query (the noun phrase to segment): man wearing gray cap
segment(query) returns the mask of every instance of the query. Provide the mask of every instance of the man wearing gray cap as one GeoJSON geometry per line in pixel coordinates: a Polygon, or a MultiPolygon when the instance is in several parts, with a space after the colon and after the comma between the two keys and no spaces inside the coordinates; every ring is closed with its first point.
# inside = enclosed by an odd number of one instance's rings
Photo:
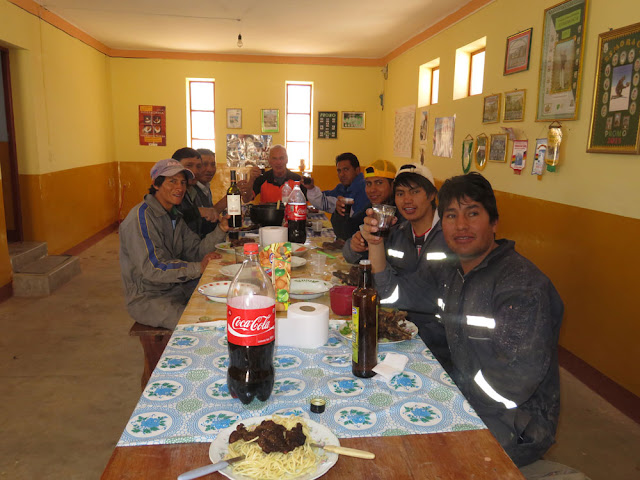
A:
{"type": "Polygon", "coordinates": [[[186,224],[177,208],[183,200],[189,180],[194,178],[193,173],[173,158],[157,162],[150,171],[153,183],[143,201],[132,209],[120,226],[120,260],[127,310],[136,322],[155,327],[174,328],[178,321],[201,275],[210,259],[221,257],[214,251],[216,244],[224,241],[228,228],[227,219],[221,217],[216,229],[201,240],[186,224]]]}

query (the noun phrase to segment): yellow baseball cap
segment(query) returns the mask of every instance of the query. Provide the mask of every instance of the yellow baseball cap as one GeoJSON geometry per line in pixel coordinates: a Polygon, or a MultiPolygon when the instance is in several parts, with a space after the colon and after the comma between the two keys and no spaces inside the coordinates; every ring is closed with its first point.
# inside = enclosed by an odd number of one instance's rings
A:
{"type": "Polygon", "coordinates": [[[364,170],[364,178],[375,177],[379,177],[391,179],[394,179],[396,175],[396,168],[394,164],[386,160],[377,160],[368,165],[364,170]]]}

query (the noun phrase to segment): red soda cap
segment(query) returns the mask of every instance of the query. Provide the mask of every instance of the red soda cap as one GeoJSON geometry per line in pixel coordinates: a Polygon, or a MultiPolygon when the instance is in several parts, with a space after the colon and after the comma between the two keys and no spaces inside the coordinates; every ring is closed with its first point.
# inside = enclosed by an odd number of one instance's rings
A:
{"type": "Polygon", "coordinates": [[[244,254],[258,253],[259,248],[257,243],[248,243],[244,244],[244,254]]]}

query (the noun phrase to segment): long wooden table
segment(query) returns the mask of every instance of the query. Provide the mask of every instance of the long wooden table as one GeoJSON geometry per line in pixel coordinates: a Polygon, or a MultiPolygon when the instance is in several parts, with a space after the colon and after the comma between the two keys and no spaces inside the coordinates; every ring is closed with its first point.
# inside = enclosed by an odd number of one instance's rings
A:
{"type": "MultiPolygon", "coordinates": [[[[364,460],[341,456],[336,464],[322,477],[328,479],[360,478],[375,479],[424,479],[455,480],[471,478],[479,480],[486,479],[524,479],[520,472],[488,430],[470,430],[468,431],[421,435],[411,435],[384,437],[345,438],[340,440],[341,445],[371,451],[376,454],[375,460],[364,460]]],[[[209,463],[209,443],[189,443],[185,444],[116,447],[102,475],[102,480],[150,479],[157,480],[177,478],[179,474],[209,463]]],[[[207,301],[196,289],[180,320],[180,324],[190,324],[207,321],[226,320],[225,304],[207,301]]],[[[199,284],[228,279],[219,274],[220,267],[236,260],[232,254],[224,254],[222,259],[210,262],[199,284]]],[[[339,258],[332,260],[328,259],[327,278],[331,276],[331,271],[344,267],[338,253],[330,252],[339,258]]],[[[294,277],[309,277],[308,267],[304,266],[291,272],[294,277]]],[[[313,301],[328,304],[330,298],[326,295],[313,301]]],[[[225,478],[219,472],[203,478],[225,478]]]]}

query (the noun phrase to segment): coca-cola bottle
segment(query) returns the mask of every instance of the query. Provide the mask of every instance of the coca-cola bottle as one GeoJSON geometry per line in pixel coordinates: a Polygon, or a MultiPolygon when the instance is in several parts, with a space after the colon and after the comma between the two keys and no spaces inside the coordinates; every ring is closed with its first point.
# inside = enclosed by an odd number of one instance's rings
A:
{"type": "Polygon", "coordinates": [[[227,384],[231,395],[235,398],[239,398],[243,404],[249,404],[254,397],[265,402],[271,394],[274,382],[274,373],[273,360],[275,336],[275,294],[271,281],[260,266],[258,259],[258,244],[248,242],[244,247],[244,253],[247,257],[230,285],[227,297],[227,334],[229,358],[229,365],[227,373],[227,384]]]}
{"type": "Polygon", "coordinates": [[[288,239],[290,242],[305,243],[306,239],[306,227],[307,211],[306,198],[300,187],[300,182],[296,180],[287,205],[288,233],[288,239]]]}
{"type": "Polygon", "coordinates": [[[352,373],[357,377],[368,378],[375,375],[373,368],[377,365],[378,327],[378,306],[379,300],[377,292],[373,286],[372,266],[370,260],[361,260],[359,266],[359,274],[358,285],[352,294],[352,323],[353,327],[352,358],[352,373]]]}

